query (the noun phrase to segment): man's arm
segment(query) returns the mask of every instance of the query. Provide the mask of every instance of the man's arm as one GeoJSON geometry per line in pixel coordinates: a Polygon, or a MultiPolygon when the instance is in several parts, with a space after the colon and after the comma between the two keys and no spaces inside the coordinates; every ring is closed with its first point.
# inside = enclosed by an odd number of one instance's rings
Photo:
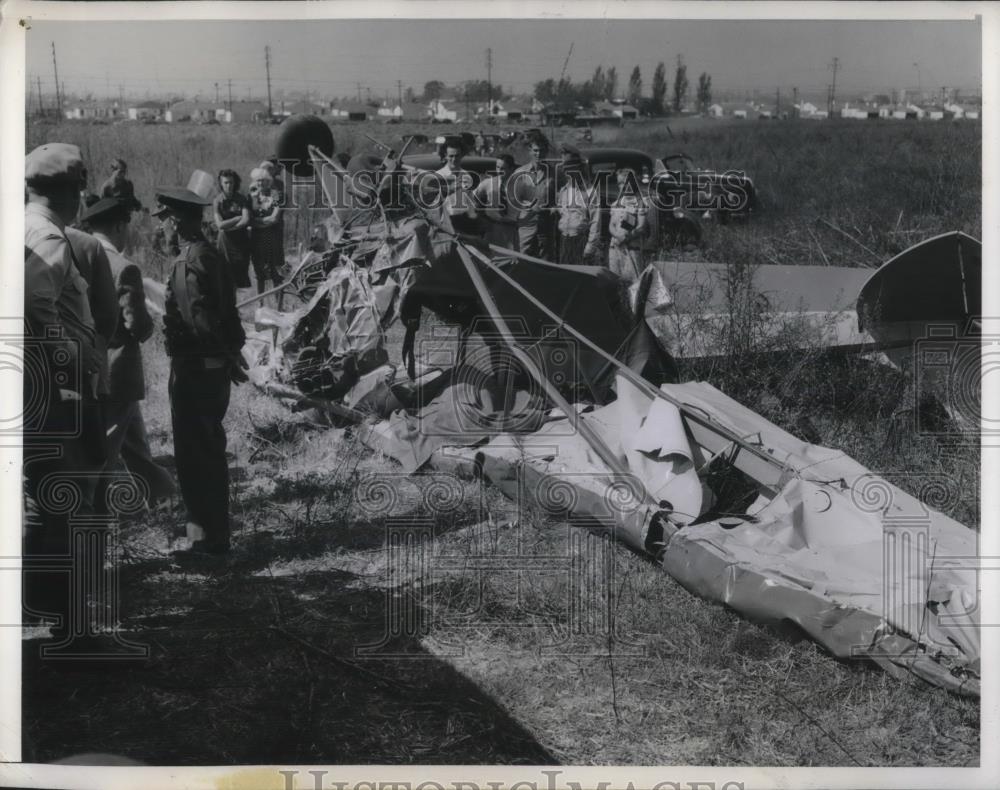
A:
{"type": "Polygon", "coordinates": [[[128,264],[119,275],[117,291],[120,319],[117,329],[109,344],[109,348],[119,348],[130,338],[142,344],[150,337],[154,328],[154,322],[146,307],[146,297],[141,272],[135,264],[128,264]]]}

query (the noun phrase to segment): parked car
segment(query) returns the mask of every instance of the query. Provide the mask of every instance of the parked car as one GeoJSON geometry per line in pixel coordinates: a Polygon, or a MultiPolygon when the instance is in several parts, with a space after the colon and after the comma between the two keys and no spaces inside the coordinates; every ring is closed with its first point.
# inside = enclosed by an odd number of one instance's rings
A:
{"type": "Polygon", "coordinates": [[[718,218],[721,223],[739,217],[747,217],[757,208],[757,196],[752,179],[744,173],[736,171],[719,172],[698,167],[689,156],[683,153],[674,153],[663,157],[664,173],[659,177],[662,181],[660,191],[671,196],[671,200],[681,203],[685,208],[700,215],[707,213],[718,218]]]}
{"type": "Polygon", "coordinates": [[[654,251],[663,246],[697,243],[701,238],[701,229],[696,215],[675,199],[671,192],[672,182],[665,180],[666,170],[662,162],[639,150],[622,148],[581,148],[581,154],[586,162],[590,178],[602,187],[602,200],[608,200],[608,191],[614,189],[614,182],[611,176],[599,177],[602,172],[611,173],[622,167],[629,167],[637,173],[641,189],[645,191],[653,208],[649,215],[652,227],[647,240],[647,247],[654,251]]]}

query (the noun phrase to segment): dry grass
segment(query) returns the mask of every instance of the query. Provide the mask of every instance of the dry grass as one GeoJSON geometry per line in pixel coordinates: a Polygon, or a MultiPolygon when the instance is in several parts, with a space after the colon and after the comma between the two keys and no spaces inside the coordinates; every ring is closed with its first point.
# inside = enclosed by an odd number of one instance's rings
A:
{"type": "MultiPolygon", "coordinates": [[[[899,682],[865,664],[837,663],[808,640],[755,625],[691,595],[648,560],[529,509],[518,509],[492,489],[432,476],[401,478],[392,464],[363,449],[354,430],[328,429],[245,386],[235,389],[226,422],[230,440],[235,557],[226,568],[181,565],[165,554],[167,536],[184,521],[181,506],[126,528],[121,582],[124,623],[132,637],[153,646],[149,668],[81,679],[55,672],[25,652],[25,759],[49,760],[74,752],[111,751],[160,763],[494,763],[833,765],[975,765],[979,758],[979,705],[912,682],[899,682]],[[380,658],[358,659],[354,648],[384,636],[391,611],[410,612],[410,626],[391,635],[380,658]],[[396,497],[390,507],[374,508],[357,490],[372,474],[387,477],[396,497]],[[388,550],[390,533],[409,530],[421,540],[401,558],[388,550]],[[595,583],[582,592],[569,584],[570,563],[595,583]],[[452,487],[445,513],[438,497],[442,483],[452,487]],[[541,569],[528,558],[549,558],[541,569]]],[[[706,165],[750,171],[763,195],[762,213],[747,225],[710,226],[704,249],[682,254],[735,262],[872,264],[857,241],[884,257],[926,234],[958,228],[979,235],[979,124],[802,123],[716,124],[704,120],[694,125],[632,125],[613,141],[661,154],[681,148],[706,165]],[[853,241],[821,224],[821,219],[849,232],[853,241]]],[[[975,447],[948,452],[940,440],[918,435],[907,420],[886,420],[899,407],[901,384],[858,359],[832,360],[810,351],[761,358],[750,355],[757,317],[736,292],[727,338],[733,359],[684,372],[705,379],[797,434],[805,416],[819,437],[906,488],[915,474],[946,474],[961,486],[949,513],[968,524],[978,525],[979,462],[975,447]]],[[[57,139],[80,143],[96,171],[114,155],[129,161],[140,199],[149,206],[154,183],[185,181],[192,168],[248,170],[272,150],[275,127],[95,126],[30,126],[28,144],[57,139]]],[[[148,394],[143,407],[155,455],[172,452],[164,349],[158,332],[145,348],[148,394]]],[[[339,147],[358,149],[363,131],[390,137],[408,129],[370,125],[335,129],[339,147]]],[[[159,268],[142,233],[135,254],[155,276],[159,268]]]]}

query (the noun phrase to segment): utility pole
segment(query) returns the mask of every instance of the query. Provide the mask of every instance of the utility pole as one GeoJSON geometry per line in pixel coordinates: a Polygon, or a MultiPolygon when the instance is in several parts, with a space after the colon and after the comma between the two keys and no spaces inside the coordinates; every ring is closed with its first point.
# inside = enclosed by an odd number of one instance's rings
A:
{"type": "Polygon", "coordinates": [[[215,102],[217,106],[219,103],[219,83],[215,81],[214,85],[215,89],[215,102]]]}
{"type": "Polygon", "coordinates": [[[941,104],[943,108],[946,103],[946,99],[947,87],[942,85],[941,92],[941,104]]]}
{"type": "Polygon", "coordinates": [[[122,84],[119,84],[118,88],[119,90],[119,98],[120,106],[123,112],[125,111],[124,93],[122,84]]]}
{"type": "Polygon", "coordinates": [[[269,121],[273,114],[272,107],[271,82],[270,75],[270,50],[269,45],[265,47],[265,59],[267,83],[268,105],[268,115],[269,121]]]}
{"type": "Polygon", "coordinates": [[[487,115],[491,118],[493,114],[492,109],[492,48],[487,48],[486,53],[486,61],[488,76],[488,92],[487,115]]]}
{"type": "Polygon", "coordinates": [[[398,102],[401,109],[403,104],[402,95],[402,81],[397,79],[398,102]]]}
{"type": "Polygon", "coordinates": [[[56,91],[56,104],[58,117],[62,118],[62,96],[60,92],[60,85],[56,57],[56,49],[55,49],[54,40],[51,44],[56,91]]]}
{"type": "Polygon", "coordinates": [[[228,80],[228,109],[231,113],[232,107],[233,102],[232,97],[232,80],[230,77],[228,80]]]}
{"type": "Polygon", "coordinates": [[[358,82],[356,83],[357,89],[357,100],[358,104],[361,104],[361,84],[362,83],[358,82]]]}
{"type": "Polygon", "coordinates": [[[793,89],[793,109],[792,113],[795,118],[799,115],[799,111],[798,107],[799,103],[798,94],[798,89],[796,85],[793,89]]]}
{"type": "Polygon", "coordinates": [[[780,119],[781,108],[780,99],[780,88],[776,88],[776,105],[775,118],[780,119]]]}
{"type": "Polygon", "coordinates": [[[39,115],[44,115],[44,110],[42,96],[41,80],[39,75],[37,78],[38,106],[39,115]]]}
{"type": "Polygon", "coordinates": [[[835,57],[832,62],[831,66],[833,74],[828,113],[828,117],[833,118],[835,100],[836,86],[836,78],[839,67],[839,58],[835,57]]]}

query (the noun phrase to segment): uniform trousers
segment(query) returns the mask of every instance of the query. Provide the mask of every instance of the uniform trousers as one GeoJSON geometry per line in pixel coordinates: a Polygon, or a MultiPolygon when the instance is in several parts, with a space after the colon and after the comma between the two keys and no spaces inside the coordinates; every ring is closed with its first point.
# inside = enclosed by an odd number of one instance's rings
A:
{"type": "Polygon", "coordinates": [[[203,357],[179,357],[172,359],[169,386],[174,442],[174,451],[179,485],[190,520],[204,529],[207,546],[220,549],[228,547],[230,538],[229,508],[229,477],[226,453],[226,434],[222,423],[229,404],[231,383],[228,364],[208,368],[203,357]]]}

